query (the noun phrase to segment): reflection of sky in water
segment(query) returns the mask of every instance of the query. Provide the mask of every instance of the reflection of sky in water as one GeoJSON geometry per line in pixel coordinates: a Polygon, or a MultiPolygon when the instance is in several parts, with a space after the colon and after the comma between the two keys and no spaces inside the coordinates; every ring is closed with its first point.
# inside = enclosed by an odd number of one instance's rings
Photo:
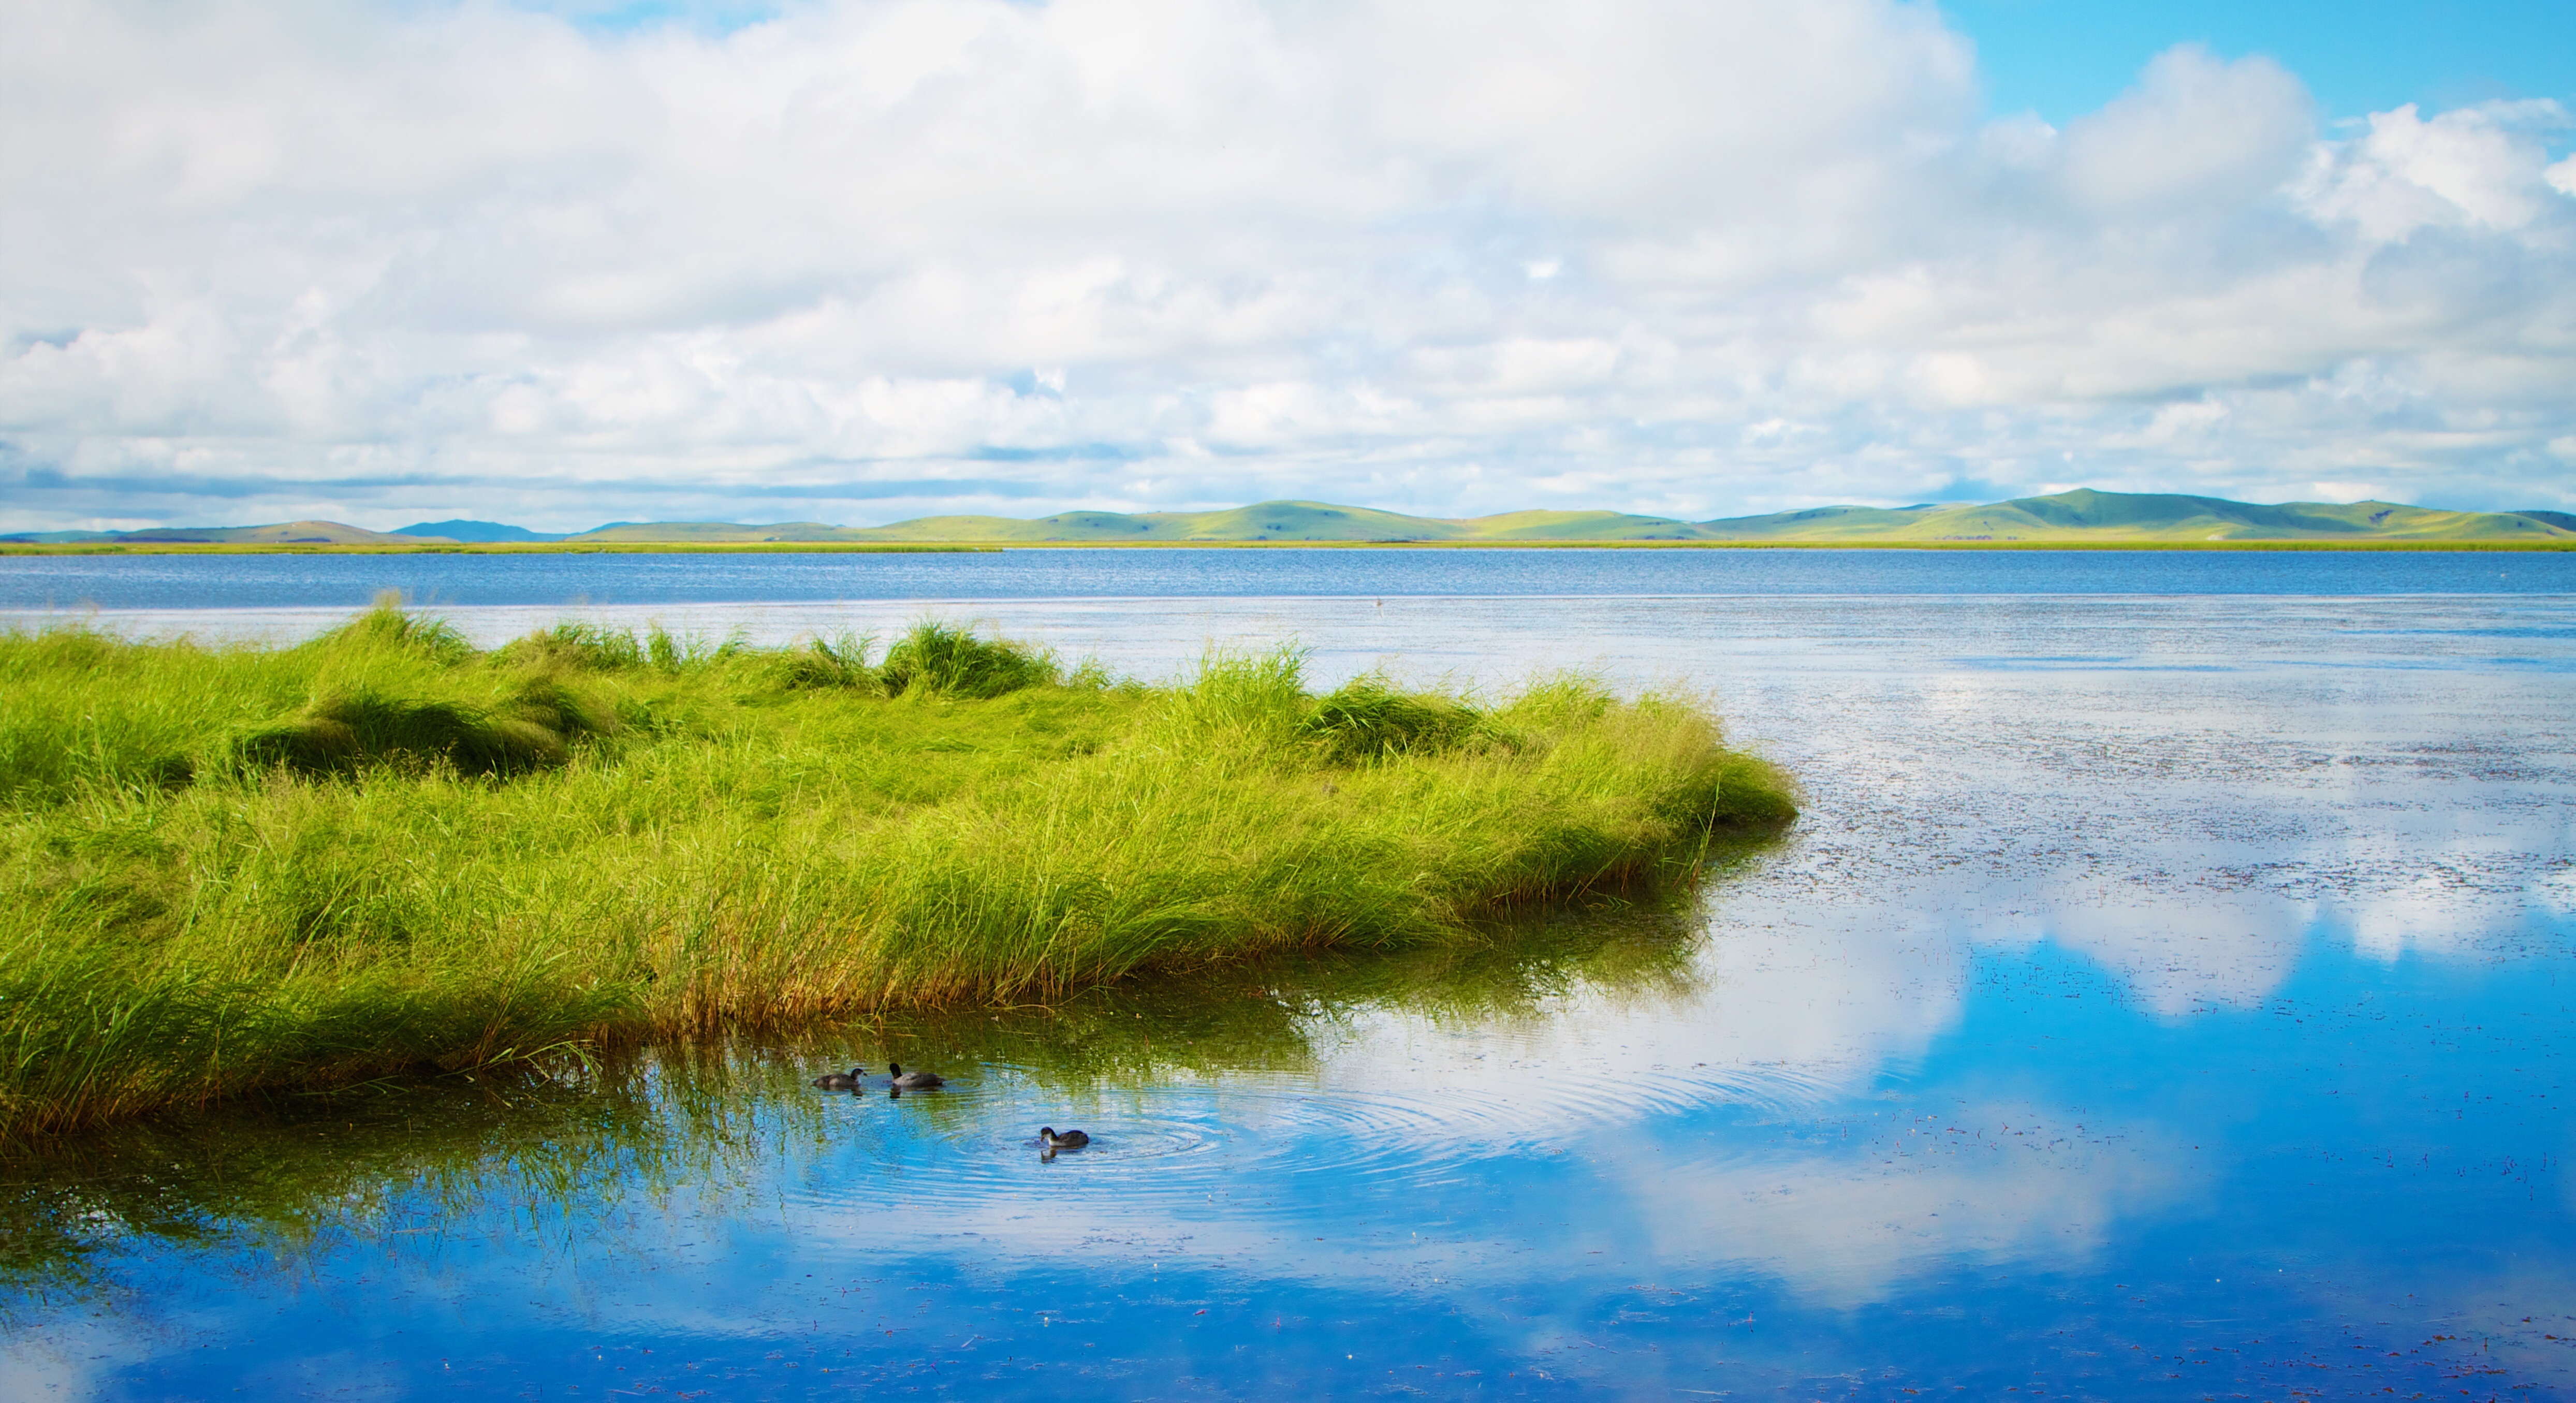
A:
{"type": "MultiPolygon", "coordinates": [[[[189,1246],[110,1232],[88,1287],[22,1304],[0,1395],[404,1394],[517,1386],[785,1397],[844,1389],[1227,1397],[1264,1382],[1319,1392],[1897,1395],[1904,1389],[2161,1397],[2564,1392],[2576,1328],[2565,1081],[2576,848],[2570,841],[2569,600],[2524,599],[1284,600],[1012,603],[961,611],[1128,671],[1167,674],[1209,641],[1302,638],[1326,681],[1374,663],[1498,682],[1561,664],[1713,692],[1742,735],[1792,765],[1810,787],[1811,817],[1707,890],[1688,960],[1487,1005],[1393,995],[1321,1000],[1264,1056],[1213,1053],[1154,1077],[1067,1073],[1017,1014],[989,1038],[901,1027],[644,1083],[671,1166],[586,1172],[568,1201],[527,1175],[505,1117],[464,1188],[337,1181],[293,1232],[189,1246]],[[801,1081],[845,1049],[878,1064],[881,1035],[928,1051],[959,1083],[940,1097],[818,1099],[801,1081]],[[1092,1129],[1096,1147],[1042,1164],[1028,1141],[1041,1121],[1092,1129]]],[[[761,610],[765,633],[900,624],[907,609],[833,605],[761,610]]],[[[459,610],[469,632],[507,635],[531,615],[459,610]]],[[[738,607],[653,611],[678,626],[717,629],[738,607]]],[[[1171,1010],[1140,1005],[1140,1038],[1184,1038],[1171,1010]]]]}

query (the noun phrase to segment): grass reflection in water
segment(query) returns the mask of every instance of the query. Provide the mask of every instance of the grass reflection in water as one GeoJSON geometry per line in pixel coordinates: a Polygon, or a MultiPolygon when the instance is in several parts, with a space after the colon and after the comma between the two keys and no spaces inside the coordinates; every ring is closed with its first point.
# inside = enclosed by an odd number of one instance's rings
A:
{"type": "MultiPolygon", "coordinates": [[[[1693,990],[1688,896],[1641,904],[1611,901],[1522,915],[1487,927],[1484,941],[1377,954],[1336,952],[1094,989],[1049,1006],[904,1012],[792,1038],[656,1044],[590,1059],[418,1079],[388,1079],[327,1093],[271,1095],[10,1145],[0,1156],[0,1291],[38,1313],[126,1293],[119,1265],[141,1255],[222,1258],[285,1274],[371,1241],[416,1260],[439,1252],[447,1235],[505,1214],[516,1235],[563,1252],[617,1252],[621,1225],[639,1207],[665,1212],[684,1194],[700,1215],[741,1209],[784,1156],[815,1155],[833,1143],[846,1097],[809,1086],[816,1068],[862,1062],[878,1070],[858,1094],[883,1099],[888,1058],[947,1069],[959,1090],[906,1095],[906,1110],[934,1135],[987,1113],[977,1089],[1028,1104],[1031,1117],[1051,1104],[1175,1082],[1311,1074],[1318,1040],[1367,1013],[1398,1012],[1440,1023],[1508,1020],[1578,991],[1615,999],[1684,1000],[1693,990]]],[[[1762,845],[1734,844],[1721,865],[1762,845]]]]}

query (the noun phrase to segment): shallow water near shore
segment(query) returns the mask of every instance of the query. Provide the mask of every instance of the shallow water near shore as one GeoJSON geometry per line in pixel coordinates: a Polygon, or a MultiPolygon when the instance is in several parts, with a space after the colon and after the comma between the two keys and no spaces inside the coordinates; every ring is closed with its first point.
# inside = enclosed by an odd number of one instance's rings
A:
{"type": "MultiPolygon", "coordinates": [[[[544,1078],[387,1086],[129,1128],[0,1164],[0,1395],[34,1397],[482,1394],[1235,1396],[1261,1386],[1312,1394],[1747,1396],[2557,1396],[2576,1379],[2576,1189],[2566,1171],[2576,966],[2576,597],[2444,590],[1747,596],[1032,598],[937,607],[1144,676],[1181,670],[1210,642],[1304,641],[1322,682],[1371,666],[1497,685],[1557,665],[1698,691],[1808,786],[1808,816],[1781,842],[1730,852],[1688,905],[1536,914],[1474,959],[1333,960],[1090,995],[1058,1010],[973,1010],[814,1032],[796,1043],[667,1050],[544,1078]],[[949,1075],[939,1093],[820,1093],[812,1075],[890,1057],[949,1075]],[[1088,1129],[1092,1147],[1042,1159],[1039,1125],[1088,1129]]],[[[899,625],[922,603],[837,600],[583,605],[586,618],[774,634],[899,625]]],[[[449,611],[484,642],[575,610],[524,599],[449,611]]],[[[301,627],[277,614],[185,615],[202,634],[301,627]]]]}

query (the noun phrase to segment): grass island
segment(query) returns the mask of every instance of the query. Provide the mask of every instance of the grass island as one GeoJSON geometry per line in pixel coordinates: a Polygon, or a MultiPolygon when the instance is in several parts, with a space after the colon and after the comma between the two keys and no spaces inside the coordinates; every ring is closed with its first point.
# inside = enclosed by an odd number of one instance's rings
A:
{"type": "Polygon", "coordinates": [[[1314,695],[1294,651],[1208,657],[1191,678],[1151,687],[930,622],[884,647],[854,636],[771,649],[565,624],[484,652],[438,621],[387,605],[286,649],[131,641],[77,628],[0,635],[0,1137],[55,1131],[261,1089],[329,1087],[414,1071],[482,1067],[652,1039],[790,1026],[902,1007],[1047,1001],[1102,982],[1330,946],[1385,949],[1468,942],[1506,908],[1621,886],[1694,882],[1717,831],[1777,827],[1796,814],[1787,777],[1725,743],[1710,712],[1686,697],[1620,698],[1584,677],[1541,678],[1499,699],[1407,691],[1375,675],[1314,695]]]}

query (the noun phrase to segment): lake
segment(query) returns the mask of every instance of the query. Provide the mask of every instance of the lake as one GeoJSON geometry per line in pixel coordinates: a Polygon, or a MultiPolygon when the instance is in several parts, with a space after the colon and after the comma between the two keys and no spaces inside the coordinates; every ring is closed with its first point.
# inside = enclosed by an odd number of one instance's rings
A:
{"type": "Polygon", "coordinates": [[[1331,960],[1100,992],[1058,1009],[965,1010],[814,1031],[794,1042],[665,1049],[557,1077],[392,1085],[134,1126],[0,1164],[0,1397],[482,1395],[1234,1397],[1261,1388],[1304,1395],[1909,1397],[2558,1396],[2576,1376],[2576,1187],[2566,1172],[2576,959],[2576,556],[1528,551],[1032,551],[963,557],[0,557],[0,605],[24,625],[80,600],[117,630],[287,639],[396,587],[488,643],[563,616],[775,639],[948,616],[1159,678],[1210,648],[1301,644],[1320,682],[1372,667],[1496,688],[1557,667],[1711,697],[1736,735],[1801,776],[1808,814],[1782,841],[1725,853],[1688,903],[1535,913],[1474,959],[1331,960]],[[894,1057],[950,1076],[939,1093],[821,1094],[814,1074],[894,1057]],[[1092,1147],[1042,1158],[1039,1125],[1088,1129],[1092,1147]]]}

